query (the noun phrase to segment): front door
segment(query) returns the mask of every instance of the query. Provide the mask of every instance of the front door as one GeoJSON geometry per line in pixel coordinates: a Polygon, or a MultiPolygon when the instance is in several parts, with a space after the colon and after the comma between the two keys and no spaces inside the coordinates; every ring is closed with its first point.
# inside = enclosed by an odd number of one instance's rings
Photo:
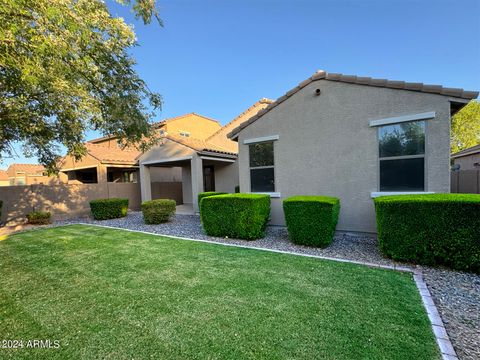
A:
{"type": "Polygon", "coordinates": [[[214,170],[214,166],[204,166],[203,169],[203,173],[204,191],[206,192],[211,191],[215,191],[215,181],[214,170]]]}

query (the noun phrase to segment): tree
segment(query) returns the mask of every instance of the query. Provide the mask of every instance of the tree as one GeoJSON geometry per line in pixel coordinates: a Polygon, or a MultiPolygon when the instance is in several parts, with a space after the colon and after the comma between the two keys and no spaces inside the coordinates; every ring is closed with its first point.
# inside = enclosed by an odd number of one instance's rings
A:
{"type": "Polygon", "coordinates": [[[452,117],[451,132],[451,151],[454,153],[478,144],[480,143],[480,104],[477,100],[472,100],[456,114],[452,117]]]}
{"type": "MultiPolygon", "coordinates": [[[[161,107],[161,96],[150,90],[134,69],[135,61],[127,52],[137,44],[133,29],[120,18],[111,16],[105,3],[101,0],[0,0],[0,104],[0,160],[6,156],[12,156],[14,142],[23,142],[26,156],[36,156],[51,172],[55,171],[61,144],[66,147],[68,153],[79,159],[86,151],[83,144],[85,131],[89,129],[97,130],[106,135],[116,136],[122,141],[146,148],[152,138],[150,124],[156,110],[161,107]]],[[[155,0],[115,0],[124,5],[131,5],[135,15],[147,24],[155,17],[161,25],[155,5],[155,0]]]]}

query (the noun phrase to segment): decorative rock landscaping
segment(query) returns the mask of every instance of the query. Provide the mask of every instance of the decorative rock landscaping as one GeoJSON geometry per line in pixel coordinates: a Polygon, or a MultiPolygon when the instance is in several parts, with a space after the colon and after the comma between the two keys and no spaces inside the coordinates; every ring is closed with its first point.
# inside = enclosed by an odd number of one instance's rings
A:
{"type": "MultiPolygon", "coordinates": [[[[324,249],[295,245],[289,241],[286,228],[280,227],[268,227],[265,238],[251,241],[234,239],[217,238],[205,235],[199,220],[199,216],[191,215],[176,215],[170,222],[157,225],[145,225],[141,212],[131,212],[124,218],[101,221],[97,221],[87,218],[57,222],[58,225],[83,222],[172,236],[191,238],[238,245],[292,252],[301,254],[323,256],[386,266],[401,266],[413,268],[412,265],[401,264],[385,258],[380,253],[374,236],[349,233],[336,234],[333,243],[324,249]]],[[[459,358],[471,360],[480,358],[480,275],[471,274],[436,268],[421,267],[425,281],[444,322],[447,331],[459,358]]]]}

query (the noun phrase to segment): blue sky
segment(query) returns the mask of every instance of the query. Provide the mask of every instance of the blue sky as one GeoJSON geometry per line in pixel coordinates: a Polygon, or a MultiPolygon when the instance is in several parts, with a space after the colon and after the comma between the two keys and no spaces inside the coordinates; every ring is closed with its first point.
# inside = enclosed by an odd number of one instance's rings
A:
{"type": "MultiPolygon", "coordinates": [[[[128,23],[134,24],[139,44],[132,52],[138,62],[137,70],[152,90],[159,92],[164,97],[164,106],[158,120],[194,111],[216,119],[225,124],[262,97],[277,98],[319,69],[340,73],[435,84],[480,91],[480,0],[422,0],[341,0],[331,1],[297,0],[194,0],[157,0],[164,25],[163,29],[155,23],[145,26],[131,15],[130,10],[107,0],[112,13],[124,17],[128,23]]],[[[36,162],[36,159],[6,159],[2,168],[13,162],[36,162]]],[[[89,132],[86,139],[95,138],[95,133],[89,132]]]]}

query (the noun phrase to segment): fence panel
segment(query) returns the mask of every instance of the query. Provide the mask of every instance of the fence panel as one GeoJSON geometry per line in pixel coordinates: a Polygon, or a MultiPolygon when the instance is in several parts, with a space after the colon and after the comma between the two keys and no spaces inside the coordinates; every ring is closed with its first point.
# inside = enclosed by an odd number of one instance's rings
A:
{"type": "Polygon", "coordinates": [[[453,171],[451,174],[451,193],[465,193],[480,194],[480,170],[462,170],[458,171],[453,171]]]}

